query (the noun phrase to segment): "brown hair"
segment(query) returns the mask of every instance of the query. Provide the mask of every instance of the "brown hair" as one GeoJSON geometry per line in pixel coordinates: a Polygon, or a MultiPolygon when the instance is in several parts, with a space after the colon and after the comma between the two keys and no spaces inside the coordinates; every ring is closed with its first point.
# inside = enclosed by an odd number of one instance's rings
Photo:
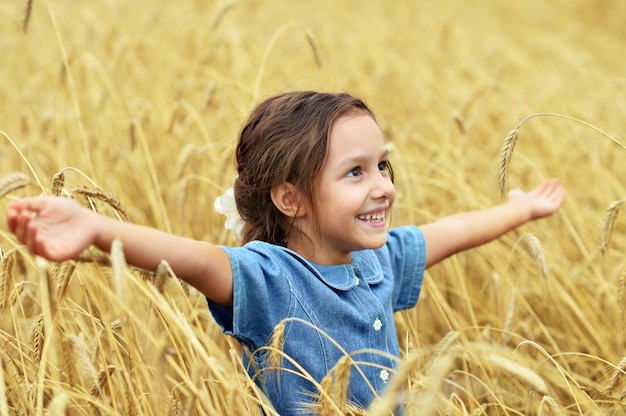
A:
{"type": "Polygon", "coordinates": [[[345,93],[332,94],[309,91],[283,93],[269,98],[259,104],[252,112],[242,129],[236,150],[238,176],[234,188],[236,206],[246,225],[244,233],[244,243],[254,240],[258,240],[285,246],[292,224],[291,219],[283,214],[271,201],[271,188],[281,183],[290,182],[301,192],[313,209],[314,216],[313,192],[319,174],[326,160],[330,129],[336,119],[351,112],[362,112],[374,117],[373,113],[363,101],[345,93]]]}

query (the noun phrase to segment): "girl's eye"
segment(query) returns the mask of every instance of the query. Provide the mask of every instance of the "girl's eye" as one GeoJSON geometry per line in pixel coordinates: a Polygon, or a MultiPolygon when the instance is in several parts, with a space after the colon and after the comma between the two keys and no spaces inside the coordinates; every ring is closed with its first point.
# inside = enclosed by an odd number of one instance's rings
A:
{"type": "Polygon", "coordinates": [[[383,161],[378,164],[378,169],[381,171],[388,171],[389,169],[389,162],[385,161],[383,161]]]}
{"type": "Polygon", "coordinates": [[[347,176],[352,177],[359,176],[360,174],[360,169],[358,168],[352,168],[347,174],[347,176]]]}

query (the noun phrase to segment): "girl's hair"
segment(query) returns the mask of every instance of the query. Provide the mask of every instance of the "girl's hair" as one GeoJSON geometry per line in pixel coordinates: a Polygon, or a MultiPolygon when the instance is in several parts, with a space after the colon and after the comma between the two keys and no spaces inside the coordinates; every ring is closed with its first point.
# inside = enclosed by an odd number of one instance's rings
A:
{"type": "Polygon", "coordinates": [[[332,94],[309,91],[284,93],[267,99],[259,104],[252,112],[242,129],[236,151],[238,176],[234,188],[236,207],[246,224],[244,232],[244,243],[254,240],[258,240],[285,246],[292,224],[292,219],[284,215],[271,201],[271,188],[286,181],[292,183],[302,194],[316,215],[313,194],[317,178],[326,160],[331,125],[340,117],[350,113],[363,113],[374,117],[373,113],[363,101],[345,93],[332,94]]]}

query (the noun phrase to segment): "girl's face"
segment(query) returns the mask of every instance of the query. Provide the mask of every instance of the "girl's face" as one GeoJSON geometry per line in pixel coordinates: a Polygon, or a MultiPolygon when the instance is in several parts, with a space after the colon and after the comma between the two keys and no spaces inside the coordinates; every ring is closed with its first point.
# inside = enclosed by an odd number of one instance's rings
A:
{"type": "Polygon", "coordinates": [[[379,248],[386,243],[388,218],[395,198],[395,189],[388,170],[388,154],[381,130],[371,116],[363,113],[353,113],[341,117],[335,121],[330,131],[328,153],[326,161],[321,171],[314,198],[317,210],[319,223],[317,228],[311,215],[306,215],[301,228],[313,243],[312,252],[303,254],[314,262],[322,264],[341,264],[350,262],[352,251],[379,248]]]}

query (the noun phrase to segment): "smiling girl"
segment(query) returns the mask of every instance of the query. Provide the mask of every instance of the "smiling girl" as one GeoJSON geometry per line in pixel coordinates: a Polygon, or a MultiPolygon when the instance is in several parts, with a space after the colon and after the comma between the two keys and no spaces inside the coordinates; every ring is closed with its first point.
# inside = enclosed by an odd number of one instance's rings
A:
{"type": "Polygon", "coordinates": [[[384,391],[393,374],[400,354],[393,313],[416,305],[426,268],[456,253],[491,241],[524,223],[553,214],[561,207],[567,191],[554,179],[545,181],[530,192],[512,191],[507,202],[486,209],[452,215],[426,225],[389,228],[389,217],[395,198],[393,173],[381,130],[366,103],[350,95],[306,91],[281,94],[265,100],[255,108],[242,128],[236,151],[238,176],[233,187],[237,209],[245,225],[242,247],[226,247],[176,236],[148,227],[125,223],[96,214],[67,198],[45,197],[26,198],[9,205],[8,227],[31,252],[57,262],[73,258],[92,244],[107,251],[116,237],[121,240],[128,263],[152,271],[165,259],[176,274],[206,295],[209,307],[218,324],[245,347],[244,360],[251,376],[260,384],[280,415],[311,413],[319,393],[317,386],[342,357],[349,356],[350,378],[347,396],[350,410],[365,409],[384,391]],[[275,327],[281,324],[284,358],[276,366],[267,347],[275,327]]]}

